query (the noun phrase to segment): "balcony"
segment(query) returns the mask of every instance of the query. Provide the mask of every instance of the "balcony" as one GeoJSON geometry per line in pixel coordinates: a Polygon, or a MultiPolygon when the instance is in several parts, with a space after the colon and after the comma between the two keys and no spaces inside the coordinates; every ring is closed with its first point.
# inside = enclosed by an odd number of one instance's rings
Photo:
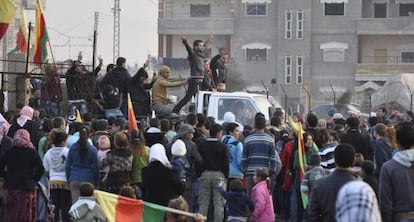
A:
{"type": "Polygon", "coordinates": [[[166,18],[158,18],[158,34],[180,35],[188,33],[194,35],[212,35],[210,34],[219,35],[230,35],[234,34],[234,18],[222,17],[208,17],[204,18],[184,17],[170,17],[166,18]]]}
{"type": "Polygon", "coordinates": [[[388,56],[384,57],[376,56],[369,56],[360,58],[360,63],[357,64],[356,73],[359,74],[391,74],[410,73],[414,73],[414,58],[404,58],[400,56],[388,56]]]}
{"type": "Polygon", "coordinates": [[[363,18],[357,19],[357,34],[360,35],[414,35],[414,17],[400,17],[398,18],[363,18]]]}

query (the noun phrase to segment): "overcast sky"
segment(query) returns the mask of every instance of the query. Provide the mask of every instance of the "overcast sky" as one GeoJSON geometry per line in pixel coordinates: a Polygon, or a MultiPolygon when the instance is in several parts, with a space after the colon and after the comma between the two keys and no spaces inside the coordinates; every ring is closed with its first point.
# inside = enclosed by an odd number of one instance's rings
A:
{"type": "MultiPolygon", "coordinates": [[[[47,26],[54,55],[56,60],[65,60],[69,58],[75,59],[79,51],[83,51],[84,62],[92,62],[92,53],[94,18],[94,11],[99,11],[98,41],[97,56],[102,55],[105,64],[112,62],[113,52],[113,15],[111,9],[113,6],[113,0],[47,0],[45,8],[45,17],[47,26]]],[[[121,29],[120,56],[127,57],[127,63],[131,65],[135,63],[142,64],[146,61],[146,57],[149,53],[153,56],[157,56],[157,4],[158,0],[120,0],[121,12],[121,29]]]]}

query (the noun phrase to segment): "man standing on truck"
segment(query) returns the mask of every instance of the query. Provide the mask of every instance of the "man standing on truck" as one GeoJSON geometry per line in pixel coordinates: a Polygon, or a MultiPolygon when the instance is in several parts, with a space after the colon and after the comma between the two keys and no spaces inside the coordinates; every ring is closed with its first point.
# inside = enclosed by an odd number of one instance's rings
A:
{"type": "Polygon", "coordinates": [[[177,105],[173,108],[172,113],[178,114],[182,107],[188,103],[191,99],[198,91],[198,88],[201,83],[204,76],[204,61],[205,57],[204,52],[205,51],[204,44],[203,40],[195,40],[193,43],[193,50],[188,44],[186,38],[182,35],[181,39],[188,53],[188,58],[190,65],[190,73],[191,77],[188,81],[188,89],[184,98],[181,99],[177,105]]]}
{"type": "Polygon", "coordinates": [[[187,83],[187,80],[183,80],[174,82],[172,82],[168,80],[170,73],[170,68],[167,66],[161,66],[159,70],[159,76],[157,76],[154,84],[152,90],[152,109],[157,113],[155,114],[169,115],[171,114],[172,108],[168,106],[169,100],[167,96],[167,88],[172,87],[178,87],[183,85],[187,83]]]}

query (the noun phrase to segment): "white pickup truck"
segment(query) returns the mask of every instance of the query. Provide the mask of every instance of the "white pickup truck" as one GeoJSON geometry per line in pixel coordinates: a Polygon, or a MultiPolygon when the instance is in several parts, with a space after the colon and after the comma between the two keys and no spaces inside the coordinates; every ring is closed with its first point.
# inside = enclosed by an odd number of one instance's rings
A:
{"type": "Polygon", "coordinates": [[[254,118],[256,113],[260,112],[264,114],[267,121],[269,121],[272,115],[276,108],[282,108],[282,106],[275,100],[266,96],[267,95],[249,93],[245,92],[219,92],[203,91],[199,91],[196,97],[195,102],[195,108],[197,113],[202,113],[206,116],[210,116],[215,118],[218,123],[223,124],[223,119],[224,113],[229,112],[229,111],[233,112],[233,108],[235,104],[243,104],[243,109],[241,114],[243,121],[239,124],[254,126],[254,118]]]}

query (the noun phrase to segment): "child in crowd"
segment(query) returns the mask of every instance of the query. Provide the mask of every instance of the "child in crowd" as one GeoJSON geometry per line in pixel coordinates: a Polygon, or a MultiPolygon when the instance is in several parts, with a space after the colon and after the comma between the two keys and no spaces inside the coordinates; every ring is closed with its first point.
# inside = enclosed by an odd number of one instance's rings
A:
{"type": "Polygon", "coordinates": [[[318,153],[314,153],[310,155],[309,160],[309,165],[310,169],[306,172],[304,176],[304,180],[302,182],[300,187],[301,191],[302,192],[307,193],[310,197],[310,193],[315,182],[319,179],[330,174],[330,171],[321,167],[321,158],[319,154],[318,153]]]}
{"type": "Polygon", "coordinates": [[[109,170],[106,182],[107,187],[107,191],[113,193],[118,194],[121,188],[122,187],[130,184],[130,176],[132,169],[132,158],[133,160],[132,152],[129,148],[129,141],[128,136],[123,132],[121,131],[114,134],[114,148],[109,151],[106,158],[102,160],[102,167],[109,166],[109,170]]]}
{"type": "Polygon", "coordinates": [[[72,202],[71,199],[71,193],[67,182],[67,178],[65,170],[66,162],[68,155],[69,149],[66,147],[68,135],[64,130],[60,129],[53,129],[49,134],[49,138],[52,142],[53,145],[46,153],[43,160],[43,165],[45,169],[49,176],[50,192],[52,202],[55,206],[54,212],[56,221],[59,221],[61,215],[62,222],[69,222],[69,216],[68,212],[72,202]]]}
{"type": "Polygon", "coordinates": [[[254,209],[253,203],[247,195],[243,193],[243,188],[241,179],[235,179],[230,182],[229,188],[230,192],[226,192],[223,188],[224,180],[219,182],[218,190],[223,197],[227,200],[226,211],[227,221],[232,222],[247,221],[247,213],[246,209],[249,208],[250,211],[253,211],[254,209]]]}
{"type": "Polygon", "coordinates": [[[109,152],[111,147],[111,143],[109,137],[105,135],[101,135],[98,139],[97,142],[97,146],[98,150],[97,155],[98,161],[98,165],[100,168],[100,182],[101,180],[100,187],[98,187],[102,190],[106,190],[105,189],[104,183],[105,185],[107,175],[109,171],[109,166],[101,167],[102,165],[102,160],[106,158],[107,157],[107,153],[109,152]]]}
{"type": "Polygon", "coordinates": [[[360,153],[356,153],[355,156],[355,162],[353,168],[352,166],[352,171],[358,176],[360,176],[361,168],[362,165],[364,161],[364,156],[360,153]]]}
{"type": "Polygon", "coordinates": [[[187,151],[185,143],[180,139],[177,139],[173,144],[171,148],[172,159],[170,163],[171,163],[171,169],[179,174],[180,179],[185,183],[186,181],[186,170],[190,167],[188,162],[185,156],[187,151]]]}
{"type": "Polygon", "coordinates": [[[361,168],[361,176],[363,179],[363,181],[370,185],[374,191],[377,196],[378,197],[379,197],[378,195],[379,183],[377,178],[374,174],[375,166],[373,162],[369,160],[365,160],[362,165],[361,168]]]}
{"type": "MultiPolygon", "coordinates": [[[[202,215],[197,213],[198,214],[193,214],[193,219],[189,219],[191,218],[182,214],[179,214],[167,211],[166,214],[166,218],[165,222],[188,222],[192,221],[197,222],[201,222],[205,221],[202,215]]],[[[188,212],[188,204],[183,197],[179,197],[169,201],[168,207],[186,212],[188,212]]]]}
{"type": "Polygon", "coordinates": [[[252,201],[254,205],[254,210],[251,214],[251,220],[261,222],[263,221],[270,222],[275,222],[275,217],[272,197],[269,189],[270,187],[270,181],[268,169],[261,167],[256,169],[254,174],[253,179],[256,185],[253,187],[251,195],[252,195],[252,201]]]}
{"type": "Polygon", "coordinates": [[[102,209],[93,196],[94,188],[93,184],[89,183],[82,183],[80,186],[80,196],[78,200],[70,207],[69,213],[73,221],[74,222],[88,222],[92,221],[97,222],[106,222],[107,220],[102,209]]]}
{"type": "Polygon", "coordinates": [[[129,198],[136,199],[136,193],[135,189],[131,186],[125,186],[121,188],[119,194],[121,196],[127,197],[129,198]]]}

